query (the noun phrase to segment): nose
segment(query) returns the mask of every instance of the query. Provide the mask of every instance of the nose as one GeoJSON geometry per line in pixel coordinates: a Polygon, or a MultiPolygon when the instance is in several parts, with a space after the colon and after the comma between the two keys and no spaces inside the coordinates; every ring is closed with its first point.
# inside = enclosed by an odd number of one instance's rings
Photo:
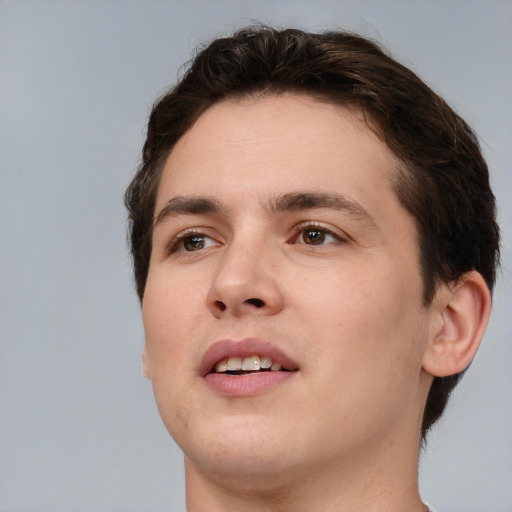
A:
{"type": "Polygon", "coordinates": [[[276,269],[276,265],[272,263],[271,251],[267,250],[262,246],[257,247],[252,244],[232,244],[224,253],[221,258],[207,295],[207,301],[209,310],[213,316],[219,319],[226,316],[239,317],[246,315],[274,315],[283,309],[284,300],[276,269]]]}

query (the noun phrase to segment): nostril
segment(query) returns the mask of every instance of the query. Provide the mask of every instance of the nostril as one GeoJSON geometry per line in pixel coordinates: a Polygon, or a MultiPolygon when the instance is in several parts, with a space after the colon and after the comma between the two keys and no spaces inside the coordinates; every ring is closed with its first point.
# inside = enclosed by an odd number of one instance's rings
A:
{"type": "Polygon", "coordinates": [[[254,298],[250,299],[248,299],[244,302],[251,304],[257,308],[262,308],[264,305],[264,301],[260,299],[254,298]]]}
{"type": "Polygon", "coordinates": [[[216,301],[215,304],[220,311],[225,311],[226,309],[226,305],[221,301],[216,301]]]}

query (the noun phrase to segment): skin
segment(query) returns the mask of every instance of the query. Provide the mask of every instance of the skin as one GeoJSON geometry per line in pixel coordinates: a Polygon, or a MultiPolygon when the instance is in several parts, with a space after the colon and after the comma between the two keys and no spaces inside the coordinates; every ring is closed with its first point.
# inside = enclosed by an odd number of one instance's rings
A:
{"type": "Polygon", "coordinates": [[[149,273],[143,303],[143,318],[146,336],[143,358],[143,373],[151,379],[160,414],[169,432],[185,453],[188,511],[300,511],[424,511],[416,484],[421,418],[432,377],[446,350],[446,306],[454,293],[446,288],[429,307],[423,306],[417,235],[414,223],[397,199],[390,181],[399,163],[356,111],[322,103],[305,96],[286,95],[222,101],[207,110],[178,142],[166,162],[156,201],[156,217],[173,198],[208,197],[219,203],[218,211],[201,213],[167,212],[155,224],[149,273]],[[227,397],[210,389],[198,369],[206,350],[219,339],[238,340],[257,337],[284,351],[300,368],[286,381],[249,396],[227,397]],[[339,194],[355,208],[323,207],[275,210],[269,206],[279,196],[304,193],[339,194]],[[322,244],[310,243],[320,235],[322,244]]]}

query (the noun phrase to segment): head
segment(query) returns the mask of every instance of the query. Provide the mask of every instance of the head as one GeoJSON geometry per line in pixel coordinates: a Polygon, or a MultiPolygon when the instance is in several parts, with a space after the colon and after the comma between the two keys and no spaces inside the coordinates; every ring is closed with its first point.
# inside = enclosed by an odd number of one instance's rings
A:
{"type": "MultiPolygon", "coordinates": [[[[488,171],[473,130],[452,109],[411,71],[392,59],[376,44],[358,36],[339,32],[312,34],[293,29],[280,31],[269,28],[243,29],[231,37],[216,40],[198,53],[179,83],[156,103],[151,114],[141,165],[126,193],[135,278],[139,298],[143,301],[152,249],[152,238],[156,198],[164,165],[175,145],[205,111],[223,100],[298,94],[332,105],[354,109],[361,113],[368,126],[397,158],[398,163],[392,181],[393,189],[400,203],[412,218],[416,229],[422,282],[422,302],[428,307],[442,282],[456,284],[470,271],[475,270],[482,275],[491,291],[494,285],[499,249],[499,233],[495,218],[495,200],[489,185],[488,171]]],[[[422,424],[422,438],[443,412],[450,393],[460,378],[459,374],[434,378],[427,401],[422,424]]]]}

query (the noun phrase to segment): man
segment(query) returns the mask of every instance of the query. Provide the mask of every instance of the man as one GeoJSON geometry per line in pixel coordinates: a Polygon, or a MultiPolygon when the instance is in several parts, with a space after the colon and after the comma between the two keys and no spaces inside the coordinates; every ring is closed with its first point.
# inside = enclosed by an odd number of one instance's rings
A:
{"type": "Polygon", "coordinates": [[[151,114],[141,167],[126,193],[136,280],[146,335],[142,369],[152,383],[161,418],[185,455],[188,511],[428,511],[418,492],[417,469],[420,447],[429,429],[442,413],[451,391],[475,355],[487,324],[498,257],[499,235],[487,168],[470,127],[411,72],[384,54],[373,42],[345,33],[310,34],[295,30],[243,29],[231,38],[218,39],[198,54],[177,86],[158,101],[151,114]]]}

